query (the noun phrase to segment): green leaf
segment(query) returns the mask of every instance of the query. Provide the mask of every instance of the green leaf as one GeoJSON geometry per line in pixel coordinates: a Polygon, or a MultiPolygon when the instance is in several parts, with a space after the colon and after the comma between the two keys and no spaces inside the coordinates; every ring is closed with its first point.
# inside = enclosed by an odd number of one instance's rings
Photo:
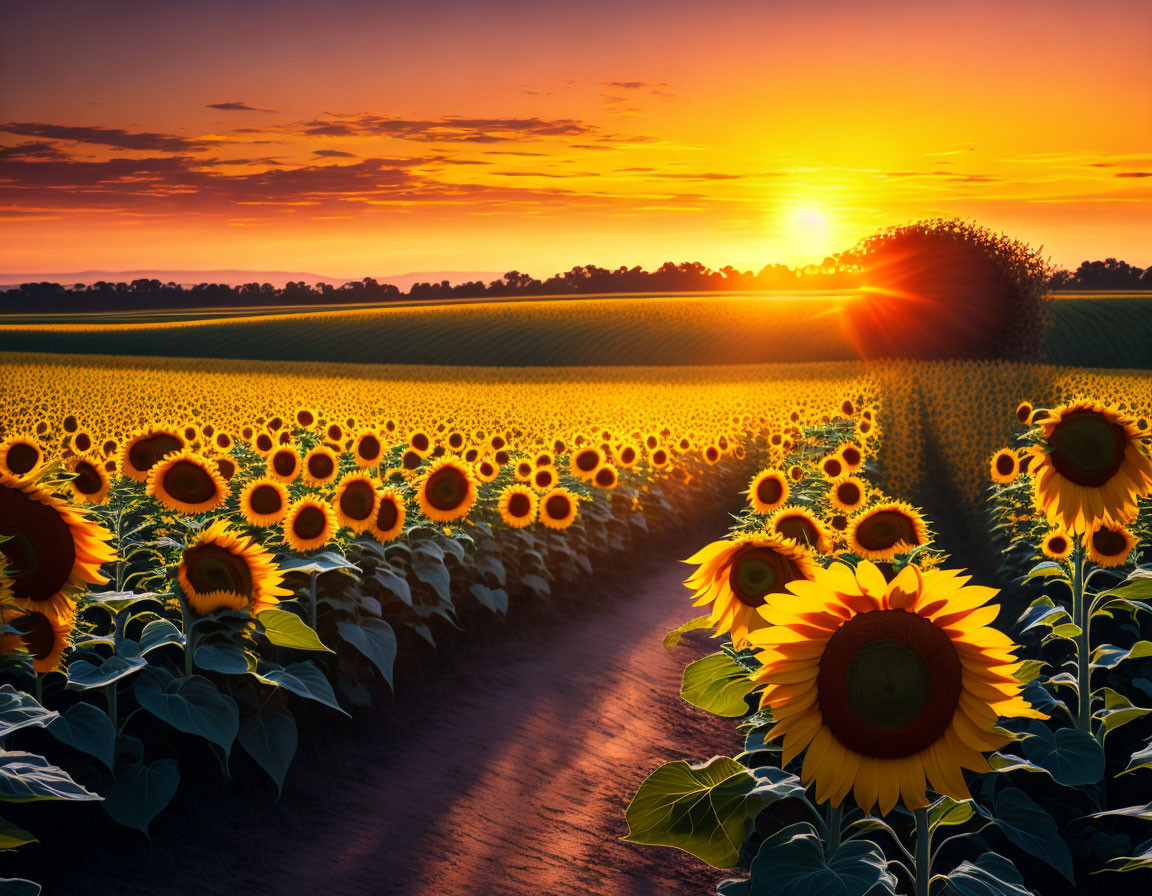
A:
{"type": "Polygon", "coordinates": [[[284,778],[297,749],[297,728],[293,715],[288,709],[269,699],[253,713],[246,713],[241,719],[238,739],[244,748],[273,780],[279,792],[282,788],[284,778]]]}
{"type": "Polygon", "coordinates": [[[492,612],[506,615],[508,607],[508,594],[504,589],[500,588],[493,589],[486,585],[479,583],[475,583],[470,588],[470,592],[476,600],[492,612]]]}
{"type": "Polygon", "coordinates": [[[679,644],[685,634],[692,631],[711,628],[711,617],[707,614],[687,621],[667,633],[663,639],[663,646],[670,651],[679,644]]]}
{"type": "Polygon", "coordinates": [[[967,822],[974,814],[974,809],[971,800],[957,801],[947,796],[943,796],[929,807],[928,821],[930,831],[940,826],[958,825],[967,822]]]}
{"type": "Polygon", "coordinates": [[[343,621],[336,623],[339,635],[373,663],[391,688],[393,688],[393,667],[397,652],[397,639],[390,625],[384,620],[372,618],[363,619],[359,624],[343,621]]]}
{"type": "Polygon", "coordinates": [[[1051,777],[1050,771],[1015,755],[997,752],[987,757],[990,767],[997,772],[1022,771],[1045,774],[1051,777]]]}
{"type": "Polygon", "coordinates": [[[1007,858],[995,853],[985,853],[973,862],[965,861],[946,876],[950,890],[959,896],[1036,896],[1033,892],[1025,887],[1019,872],[1007,858]]]}
{"type": "Polygon", "coordinates": [[[1152,868],[1152,839],[1138,847],[1140,851],[1137,855],[1118,857],[1110,860],[1111,867],[1103,870],[1122,872],[1152,868]]]}
{"type": "Polygon", "coordinates": [[[230,675],[243,674],[248,671],[248,663],[244,652],[239,646],[232,644],[223,644],[219,645],[203,645],[196,648],[194,652],[194,659],[195,665],[205,670],[230,675]]]}
{"type": "Polygon", "coordinates": [[[67,772],[51,764],[45,757],[25,752],[9,751],[0,751],[0,801],[21,803],[45,800],[73,800],[82,801],[101,800],[100,796],[91,792],[73,780],[67,772]]]}
{"type": "Polygon", "coordinates": [[[272,663],[260,663],[254,675],[263,682],[282,687],[295,694],[324,704],[340,712],[344,712],[337,702],[329,682],[319,668],[309,661],[302,661],[282,667],[272,663]]]}
{"type": "Polygon", "coordinates": [[[42,706],[30,695],[15,688],[9,684],[4,684],[0,689],[0,738],[4,738],[16,731],[29,726],[45,727],[57,718],[59,714],[42,706]]]}
{"type": "Polygon", "coordinates": [[[213,682],[202,676],[196,675],[175,679],[163,669],[151,669],[135,686],[134,692],[140,706],[181,732],[197,735],[217,744],[228,754],[238,732],[239,714],[235,700],[230,696],[221,693],[213,682]]]}
{"type": "Polygon", "coordinates": [[[759,792],[757,778],[741,764],[728,757],[715,757],[702,765],[692,766],[682,760],[666,763],[649,775],[641,785],[626,810],[629,833],[624,839],[630,842],[679,848],[718,868],[733,867],[738,861],[740,847],[750,832],[753,819],[767,803],[768,796],[759,792]]]}
{"type": "Polygon", "coordinates": [[[389,593],[410,607],[412,606],[411,588],[407,580],[388,569],[378,568],[373,574],[373,578],[389,593]]]}
{"type": "Polygon", "coordinates": [[[1094,713],[1094,717],[1103,723],[1103,729],[1101,735],[1101,739],[1114,730],[1134,720],[1150,713],[1152,709],[1134,706],[1128,698],[1111,688],[1104,687],[1095,691],[1094,695],[1103,694],[1105,703],[1104,708],[1094,713]]]}
{"type": "Polygon", "coordinates": [[[153,650],[171,644],[185,644],[185,638],[180,629],[167,619],[155,619],[148,623],[144,628],[139,639],[140,655],[144,655],[153,650]]]}
{"type": "Polygon", "coordinates": [[[412,571],[418,580],[430,586],[441,600],[446,603],[451,603],[451,575],[442,560],[429,560],[425,558],[415,558],[412,564],[412,571]]]}
{"type": "Polygon", "coordinates": [[[150,822],[168,805],[178,788],[180,777],[176,761],[167,757],[145,764],[137,756],[121,757],[105,786],[105,798],[102,806],[110,817],[119,824],[136,829],[147,835],[150,822]]]}
{"type": "Polygon", "coordinates": [[[1022,742],[1023,751],[1029,760],[1051,772],[1056,781],[1066,786],[1082,786],[1099,782],[1103,776],[1105,768],[1105,757],[1102,747],[1091,734],[1075,728],[1061,728],[1053,732],[1044,725],[1038,724],[1029,728],[1031,735],[1022,742]]]}
{"type": "Polygon", "coordinates": [[[997,825],[1011,842],[1032,856],[1043,861],[1055,869],[1071,882],[1075,883],[1072,859],[1068,846],[1061,836],[1053,818],[1022,791],[1016,788],[1009,787],[1000,791],[995,797],[994,814],[997,825]]]}
{"type": "Polygon", "coordinates": [[[128,609],[136,603],[148,600],[152,600],[163,596],[153,592],[112,591],[110,592],[91,592],[84,594],[81,598],[82,605],[99,604],[103,606],[113,613],[118,613],[128,609]]]}
{"type": "Polygon", "coordinates": [[[1091,658],[1092,668],[1113,668],[1125,660],[1152,656],[1152,641],[1140,640],[1127,649],[1108,644],[1099,646],[1092,651],[1091,658]]]}
{"type": "Polygon", "coordinates": [[[1152,768],[1152,740],[1150,740],[1142,750],[1135,752],[1131,755],[1129,765],[1119,774],[1126,774],[1141,768],[1152,768]]]}
{"type": "Polygon", "coordinates": [[[74,660],[67,668],[68,681],[67,688],[80,690],[104,686],[127,677],[145,668],[149,664],[145,658],[138,656],[124,656],[114,655],[103,661],[99,667],[83,659],[74,660]]]}
{"type": "Polygon", "coordinates": [[[70,707],[64,714],[47,726],[47,730],[60,741],[100,760],[105,766],[112,768],[114,761],[116,731],[112,722],[106,713],[90,703],[79,702],[70,707]]]}
{"type": "Polygon", "coordinates": [[[1048,577],[1055,577],[1068,580],[1068,573],[1061,563],[1049,560],[1045,560],[1035,565],[1024,577],[1022,581],[1027,582],[1037,578],[1048,577]]]}
{"type": "Polygon", "coordinates": [[[846,842],[829,858],[825,857],[824,845],[814,828],[809,823],[797,823],[777,832],[764,841],[750,866],[751,880],[749,896],[863,896],[867,894],[894,893],[897,879],[887,868],[887,862],[878,845],[863,839],[846,842]]]}
{"type": "Polygon", "coordinates": [[[1068,640],[1072,640],[1082,634],[1082,629],[1077,625],[1073,623],[1064,623],[1051,628],[1049,635],[1068,640]]]}
{"type": "Polygon", "coordinates": [[[306,650],[333,652],[321,642],[317,633],[306,624],[299,616],[287,610],[272,608],[259,613],[257,617],[264,629],[264,634],[272,644],[283,647],[306,650]]]}
{"type": "Polygon", "coordinates": [[[1144,570],[1137,570],[1123,583],[1117,587],[1101,593],[1097,599],[1104,598],[1115,598],[1140,601],[1152,598],[1152,572],[1144,570]]]}
{"type": "Polygon", "coordinates": [[[39,842],[35,836],[0,817],[0,851],[15,849],[23,845],[39,842]]]}
{"type": "Polygon", "coordinates": [[[534,574],[528,574],[520,577],[519,581],[522,586],[533,592],[534,596],[538,599],[542,599],[550,596],[550,585],[542,576],[534,574]]]}
{"type": "Polygon", "coordinates": [[[1043,661],[1037,660],[1026,660],[1021,662],[1014,676],[1021,684],[1026,684],[1036,679],[1047,664],[1043,661]]]}
{"type": "Polygon", "coordinates": [[[753,692],[755,685],[749,679],[747,670],[726,653],[720,652],[703,658],[688,665],[684,672],[681,693],[682,698],[691,704],[716,715],[727,717],[738,717],[746,715],[750,711],[745,698],[753,692]]]}
{"type": "Polygon", "coordinates": [[[0,878],[0,893],[3,896],[39,896],[42,892],[42,888],[40,884],[33,881],[21,878],[0,878]]]}
{"type": "Polygon", "coordinates": [[[310,574],[314,573],[319,574],[340,569],[349,569],[359,571],[358,567],[342,555],[332,551],[328,551],[305,557],[295,556],[286,556],[278,559],[278,565],[281,572],[298,572],[310,574]]]}

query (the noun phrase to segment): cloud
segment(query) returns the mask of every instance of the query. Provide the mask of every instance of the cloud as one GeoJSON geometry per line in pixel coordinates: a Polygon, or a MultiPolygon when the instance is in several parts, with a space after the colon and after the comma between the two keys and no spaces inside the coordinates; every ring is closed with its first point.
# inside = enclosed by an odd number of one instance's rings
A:
{"type": "Polygon", "coordinates": [[[68,140],[113,147],[120,149],[179,153],[204,151],[212,145],[209,141],[191,139],[175,135],[146,132],[131,133],[121,129],[100,127],[81,127],[42,123],[11,122],[0,125],[0,131],[23,136],[29,136],[52,140],[68,140]]]}
{"type": "Polygon", "coordinates": [[[1134,171],[1136,172],[1118,172],[1114,174],[1115,177],[1122,178],[1143,178],[1152,177],[1152,172],[1134,171]]]}
{"type": "Polygon", "coordinates": [[[743,179],[747,175],[739,174],[718,173],[712,172],[703,172],[699,173],[661,173],[654,175],[657,177],[667,179],[702,180],[713,181],[743,179]]]}
{"type": "Polygon", "coordinates": [[[319,150],[314,150],[312,155],[331,158],[355,158],[356,156],[352,153],[338,150],[326,149],[321,149],[319,150]]]}
{"type": "Polygon", "coordinates": [[[252,107],[247,104],[242,102],[235,101],[233,102],[227,102],[207,104],[206,107],[223,111],[246,111],[272,113],[278,111],[272,109],[252,107]]]}
{"type": "Polygon", "coordinates": [[[597,125],[574,119],[508,118],[470,118],[447,116],[436,119],[403,119],[362,114],[353,116],[336,116],[325,119],[313,119],[287,126],[288,130],[304,136],[379,136],[426,142],[492,143],[533,140],[550,137],[592,135],[598,134],[600,130],[597,125]]]}
{"type": "Polygon", "coordinates": [[[50,142],[28,141],[11,146],[0,146],[0,160],[22,158],[61,159],[68,158],[67,154],[63,152],[50,142]]]}
{"type": "Polygon", "coordinates": [[[601,82],[601,86],[615,89],[628,90],[642,90],[647,89],[654,92],[657,88],[668,87],[667,82],[660,82],[654,83],[639,81],[611,81],[607,82],[601,82]]]}

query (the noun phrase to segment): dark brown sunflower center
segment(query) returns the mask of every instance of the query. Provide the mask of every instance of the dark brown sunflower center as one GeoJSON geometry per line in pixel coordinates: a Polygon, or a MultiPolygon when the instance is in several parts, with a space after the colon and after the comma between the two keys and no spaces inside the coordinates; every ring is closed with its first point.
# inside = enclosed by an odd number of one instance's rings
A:
{"type": "Polygon", "coordinates": [[[636,453],[634,449],[630,447],[626,447],[621,452],[620,456],[623,463],[628,464],[632,463],[635,459],[636,453]]]}
{"type": "Polygon", "coordinates": [[[184,444],[178,437],[168,433],[157,433],[157,434],[138,440],[129,448],[128,455],[129,461],[136,470],[145,471],[149,470],[164,456],[169,453],[180,450],[184,444]]]}
{"type": "Polygon", "coordinates": [[[431,506],[440,511],[449,511],[458,508],[466,499],[469,485],[466,477],[461,471],[453,467],[445,467],[438,470],[429,476],[425,489],[426,498],[431,506]]]}
{"type": "Polygon", "coordinates": [[[590,472],[595,469],[599,461],[598,453],[593,450],[580,451],[576,456],[575,461],[577,468],[584,472],[590,472]]]}
{"type": "Polygon", "coordinates": [[[771,476],[760,481],[757,486],[756,493],[757,500],[763,504],[770,505],[778,503],[781,499],[783,495],[783,485],[779,479],[775,476],[771,476]]]}
{"type": "Polygon", "coordinates": [[[861,455],[859,449],[853,446],[848,446],[842,452],[842,457],[844,462],[854,467],[860,463],[861,455]]]}
{"type": "Polygon", "coordinates": [[[6,461],[7,466],[13,474],[22,475],[34,469],[39,461],[40,453],[36,447],[27,443],[21,442],[10,446],[6,461]]]}
{"type": "Polygon", "coordinates": [[[164,491],[179,501],[190,504],[201,504],[209,501],[217,495],[217,486],[206,469],[191,461],[181,459],[164,473],[162,482],[164,491]]]}
{"type": "Polygon", "coordinates": [[[777,533],[784,537],[813,546],[817,545],[820,539],[818,530],[813,522],[805,516],[797,514],[784,516],[776,521],[775,526],[777,533]]]}
{"type": "Polygon", "coordinates": [[[411,470],[417,469],[420,465],[422,461],[420,454],[413,450],[409,450],[404,453],[402,460],[402,465],[404,469],[411,470]]]}
{"type": "Polygon", "coordinates": [[[382,447],[380,440],[376,437],[372,435],[366,435],[360,439],[358,447],[358,453],[361,458],[368,460],[373,460],[381,455],[382,447]]]}
{"type": "Polygon", "coordinates": [[[345,516],[358,521],[367,520],[371,515],[374,508],[375,498],[375,492],[369,483],[357,480],[349,484],[342,492],[339,503],[341,510],[345,516]]]}
{"type": "Polygon", "coordinates": [[[507,506],[507,510],[510,515],[516,518],[520,518],[528,516],[531,511],[531,501],[529,497],[523,493],[517,492],[510,496],[507,506]]]}
{"type": "Polygon", "coordinates": [[[418,433],[413,435],[410,441],[411,447],[417,451],[422,452],[426,451],[430,445],[430,441],[427,435],[422,433],[418,433]]]}
{"type": "Polygon", "coordinates": [[[1055,426],[1047,441],[1051,450],[1049,457],[1053,467],[1064,477],[1081,486],[1098,487],[1110,480],[1123,463],[1128,438],[1124,428],[1096,411],[1081,411],[1067,415],[1055,426]]]}
{"type": "Polygon", "coordinates": [[[538,470],[535,476],[535,481],[538,486],[545,487],[551,484],[553,479],[551,471],[548,469],[538,470]]]}
{"type": "Polygon", "coordinates": [[[312,477],[318,479],[326,479],[330,477],[335,470],[335,465],[331,457],[326,454],[315,454],[310,456],[307,463],[309,472],[312,477]]]}
{"type": "Polygon", "coordinates": [[[297,420],[299,425],[303,427],[310,427],[315,421],[315,416],[310,410],[300,410],[297,414],[297,420]]]}
{"type": "Polygon", "coordinates": [[[202,595],[222,591],[251,597],[253,585],[251,570],[244,558],[235,554],[219,544],[209,542],[190,547],[184,552],[183,559],[187,579],[197,593],[202,595]]]}
{"type": "Polygon", "coordinates": [[[841,482],[837,487],[836,495],[839,501],[843,504],[851,507],[860,502],[862,495],[860,487],[854,482],[841,482]]]}
{"type": "Polygon", "coordinates": [[[293,531],[295,535],[304,540],[310,540],[319,537],[324,531],[326,524],[326,517],[322,510],[315,506],[309,505],[302,508],[295,518],[293,524],[293,531]]]}
{"type": "Polygon", "coordinates": [[[842,625],[830,638],[821,657],[817,683],[819,706],[824,722],[843,745],[865,756],[879,758],[901,758],[920,752],[942,737],[950,724],[958,704],[962,673],[960,661],[949,637],[926,618],[901,610],[885,610],[859,614],[842,625]]]}
{"type": "Polygon", "coordinates": [[[1103,527],[1093,532],[1091,537],[1093,549],[1102,556],[1111,557],[1120,555],[1125,553],[1128,547],[1128,541],[1122,532],[1103,527]]]}
{"type": "Polygon", "coordinates": [[[67,523],[54,508],[31,499],[14,489],[0,487],[0,534],[8,538],[0,542],[0,551],[6,559],[15,597],[37,601],[51,599],[67,583],[76,559],[74,538],[67,523]]]}
{"type": "Polygon", "coordinates": [[[901,543],[914,546],[920,543],[913,521],[904,513],[894,510],[884,510],[871,514],[861,521],[856,530],[856,540],[868,551],[885,551],[901,543]]]}
{"type": "Polygon", "coordinates": [[[294,473],[297,467],[297,458],[294,452],[290,451],[278,451],[273,458],[273,468],[278,475],[283,476],[288,476],[294,473]]]}
{"type": "Polygon", "coordinates": [[[280,492],[273,486],[266,484],[262,484],[255,487],[249,495],[249,505],[252,511],[259,515],[268,515],[278,513],[284,505],[280,492]]]}
{"type": "Polygon", "coordinates": [[[999,454],[996,459],[996,470],[999,475],[1006,476],[1012,473],[1015,469],[1016,465],[1014,457],[1009,454],[999,454]]]}
{"type": "Polygon", "coordinates": [[[236,472],[236,465],[232,460],[225,458],[219,458],[216,463],[217,469],[220,475],[226,480],[231,480],[236,472]]]}
{"type": "Polygon", "coordinates": [[[792,561],[768,547],[751,547],[743,550],[733,561],[729,574],[729,586],[739,601],[748,607],[758,607],[764,604],[768,594],[782,592],[787,583],[801,578],[799,571],[792,561]]]}
{"type": "Polygon", "coordinates": [[[386,532],[391,530],[397,523],[399,516],[398,508],[392,499],[383,499],[380,504],[376,516],[375,524],[381,531],[386,532]]]}
{"type": "Polygon", "coordinates": [[[1048,544],[1049,549],[1052,553],[1063,554],[1068,548],[1068,544],[1067,540],[1064,536],[1058,535],[1050,537],[1048,544]]]}
{"type": "Polygon", "coordinates": [[[265,452],[271,449],[274,443],[270,435],[262,433],[256,438],[256,446],[260,451],[265,452]]]}
{"type": "Polygon", "coordinates": [[[827,458],[823,464],[823,471],[829,476],[834,478],[839,476],[843,471],[843,464],[838,458],[827,458]]]}
{"type": "Polygon", "coordinates": [[[602,487],[606,487],[610,486],[615,482],[615,478],[611,468],[604,467],[596,473],[595,478],[596,484],[602,487]]]}
{"type": "Polygon", "coordinates": [[[564,519],[569,515],[571,508],[571,502],[565,495],[552,495],[545,501],[545,508],[549,517],[553,519],[564,519]]]}
{"type": "Polygon", "coordinates": [[[56,633],[53,629],[51,622],[46,615],[38,612],[30,612],[12,621],[11,625],[18,631],[24,644],[35,660],[43,660],[51,654],[56,645],[56,633]]]}
{"type": "Polygon", "coordinates": [[[73,487],[83,495],[92,495],[97,493],[103,488],[103,479],[98,468],[89,461],[83,460],[77,462],[74,471],[76,475],[72,480],[73,487]]]}
{"type": "Polygon", "coordinates": [[[837,514],[831,517],[831,524],[834,529],[841,532],[847,529],[848,523],[848,519],[846,515],[842,514],[837,514]]]}

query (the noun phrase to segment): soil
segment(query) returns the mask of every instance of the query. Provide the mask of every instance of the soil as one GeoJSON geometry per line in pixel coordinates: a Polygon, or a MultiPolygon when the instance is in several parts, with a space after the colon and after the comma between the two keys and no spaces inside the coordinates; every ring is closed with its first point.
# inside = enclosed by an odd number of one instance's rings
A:
{"type": "Polygon", "coordinates": [[[706,636],[694,632],[670,653],[662,646],[662,635],[693,615],[677,551],[597,586],[583,608],[507,628],[464,643],[429,681],[397,684],[402,696],[394,704],[301,731],[301,748],[278,802],[259,771],[232,758],[233,781],[181,789],[177,802],[154,823],[150,842],[94,816],[105,842],[65,868],[45,862],[45,892],[139,894],[344,894],[428,896],[630,896],[715,893],[715,883],[726,875],[680,851],[625,843],[624,807],[644,777],[663,762],[678,759],[698,761],[739,750],[732,721],[715,718],[685,703],[678,695],[683,666],[716,648],[706,636]]]}

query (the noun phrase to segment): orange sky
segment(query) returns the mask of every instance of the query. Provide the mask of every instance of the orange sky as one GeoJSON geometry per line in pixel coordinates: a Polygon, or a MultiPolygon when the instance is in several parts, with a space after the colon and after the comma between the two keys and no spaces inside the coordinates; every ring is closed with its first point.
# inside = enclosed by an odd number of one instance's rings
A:
{"type": "Polygon", "coordinates": [[[657,265],[666,259],[755,269],[769,262],[814,263],[887,225],[942,214],[959,215],[1027,240],[1066,266],[1109,255],[1152,266],[1152,6],[1146,2],[1030,3],[663,2],[554,4],[433,0],[420,6],[343,0],[324,5],[262,1],[188,4],[54,2],[11,12],[0,42],[0,271],[228,268],[303,270],[338,276],[382,275],[410,270],[523,270],[541,277],[580,263],[657,265]]]}

